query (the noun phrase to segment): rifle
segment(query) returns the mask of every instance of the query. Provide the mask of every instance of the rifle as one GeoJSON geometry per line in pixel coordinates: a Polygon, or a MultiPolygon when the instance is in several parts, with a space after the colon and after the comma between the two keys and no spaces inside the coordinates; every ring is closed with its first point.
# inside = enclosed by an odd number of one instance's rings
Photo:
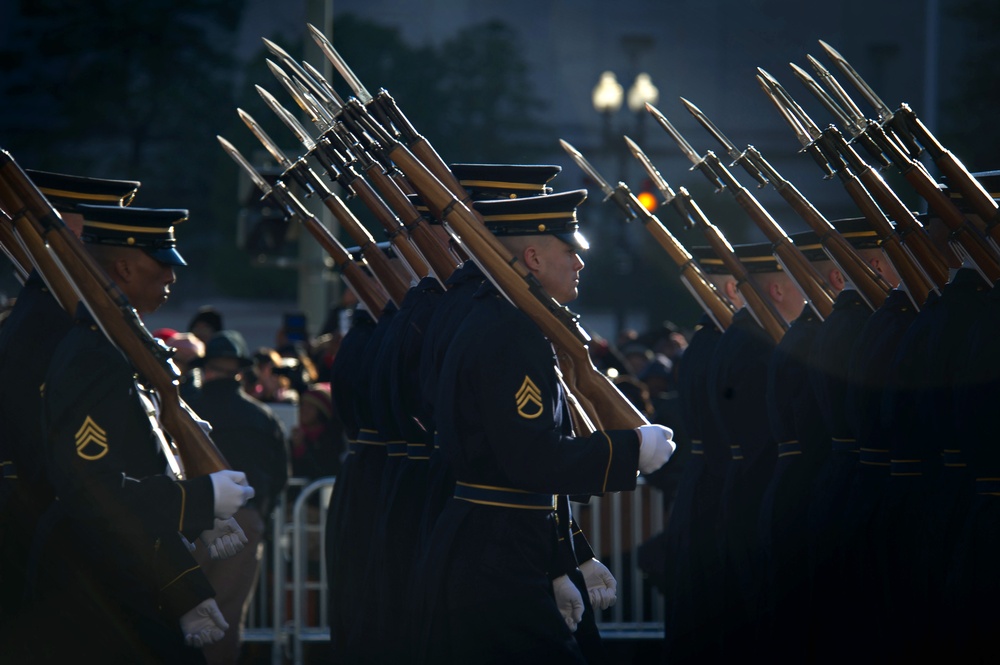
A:
{"type": "Polygon", "coordinates": [[[327,252],[351,289],[366,306],[373,317],[377,319],[386,304],[388,297],[382,287],[363,270],[361,266],[353,260],[347,251],[330,231],[291,193],[280,179],[272,187],[243,156],[233,145],[221,136],[216,136],[223,148],[237,164],[241,166],[262,193],[262,198],[270,199],[289,216],[297,219],[327,252]]]}
{"type": "MultiPolygon", "coordinates": [[[[887,253],[907,285],[917,308],[922,305],[928,293],[947,282],[948,267],[942,255],[936,250],[917,219],[882,178],[862,159],[833,124],[821,131],[815,123],[774,78],[762,70],[758,70],[762,74],[757,78],[762,87],[789,122],[794,125],[800,142],[811,145],[837,174],[850,195],[881,238],[887,253]],[[901,229],[898,236],[886,217],[886,212],[901,229]],[[901,249],[899,243],[905,243],[908,247],[901,249]]],[[[966,223],[952,230],[959,244],[957,249],[965,249],[980,270],[985,271],[992,265],[1000,269],[990,255],[989,248],[975,239],[974,230],[966,223]]]]}
{"type": "Polygon", "coordinates": [[[353,196],[359,198],[373,213],[384,229],[397,254],[409,268],[415,279],[420,280],[429,274],[430,268],[408,234],[403,223],[379,195],[354,169],[351,157],[342,153],[343,148],[339,146],[340,141],[327,130],[334,122],[333,116],[326,112],[320,103],[299,84],[273,64],[271,70],[302,108],[306,109],[312,120],[321,130],[322,134],[315,140],[305,132],[295,127],[292,122],[293,118],[271,95],[262,95],[271,108],[307,146],[312,146],[307,155],[312,155],[323,167],[330,179],[336,182],[353,196]]]}
{"type": "Polygon", "coordinates": [[[1000,244],[1000,207],[989,193],[956,156],[944,147],[918,117],[909,104],[901,103],[897,112],[892,112],[842,55],[821,39],[820,44],[828,55],[877,111],[879,124],[889,127],[896,137],[910,149],[910,154],[914,159],[920,155],[921,149],[926,150],[938,167],[962,194],[986,225],[986,230],[995,250],[1000,244]]]}
{"type": "Polygon", "coordinates": [[[692,170],[698,170],[712,182],[718,192],[727,189],[772,244],[774,253],[779,262],[797,285],[803,296],[821,319],[825,319],[832,311],[834,294],[825,280],[770,215],[749,191],[738,182],[713,151],[707,150],[702,158],[691,146],[662,113],[648,102],[645,107],[674,140],[694,165],[692,170]]]}
{"type": "Polygon", "coordinates": [[[682,102],[707,131],[718,140],[727,154],[763,186],[770,183],[817,235],[827,255],[858,289],[859,293],[873,311],[883,303],[892,287],[862,258],[852,246],[837,230],[801,193],[793,184],[779,174],[753,145],[749,145],[741,152],[700,109],[682,97],[682,102]]]}
{"type": "MultiPolygon", "coordinates": [[[[46,279],[55,281],[57,273],[63,272],[108,338],[123,354],[143,379],[144,384],[156,391],[161,401],[160,422],[172,438],[184,468],[175,470],[179,477],[195,477],[230,468],[225,458],[202,428],[178,393],[178,370],[170,358],[170,349],[150,334],[119,288],[100,267],[9,153],[4,150],[0,152],[0,203],[15,222],[19,235],[32,250],[52,251],[53,264],[46,265],[39,255],[32,254],[46,279]]],[[[168,453],[168,462],[176,463],[168,453]]]]}
{"type": "MultiPolygon", "coordinates": [[[[965,215],[942,190],[921,162],[911,156],[895,137],[887,134],[882,126],[864,116],[830,72],[813,57],[808,56],[811,64],[830,94],[822,88],[802,69],[794,65],[792,67],[798,77],[842,123],[846,122],[846,128],[856,142],[862,137],[869,139],[862,144],[879,164],[887,162],[898,169],[907,181],[951,230],[968,229],[960,231],[964,239],[962,245],[970,246],[959,253],[979,257],[985,267],[981,272],[988,272],[991,263],[996,263],[985,243],[976,239],[980,234],[971,224],[965,215]]],[[[940,261],[946,265],[945,259],[941,256],[940,261]]]]}
{"type": "MultiPolygon", "coordinates": [[[[731,324],[735,309],[729,301],[721,295],[692,256],[659,219],[641,204],[625,183],[620,181],[612,188],[606,179],[585,159],[583,155],[567,142],[560,138],[560,143],[582,170],[597,183],[605,195],[604,201],[612,200],[626,216],[624,222],[639,218],[646,229],[663,248],[678,267],[680,279],[696,301],[722,331],[731,324]]],[[[667,202],[671,203],[676,199],[671,196],[667,202]]],[[[682,201],[673,204],[683,206],[682,201]]]]}
{"type": "Polygon", "coordinates": [[[788,325],[771,300],[767,298],[720,230],[712,224],[685,188],[681,187],[677,195],[672,189],[642,150],[630,138],[624,137],[632,153],[641,163],[652,181],[664,197],[664,202],[670,205],[681,218],[686,228],[697,228],[701,229],[714,253],[718,256],[730,273],[736,279],[737,287],[746,302],[750,312],[758,323],[777,344],[787,330],[788,325]]]}
{"type": "MultiPolygon", "coordinates": [[[[307,197],[315,195],[319,198],[358,245],[361,254],[388,296],[398,307],[409,288],[409,284],[402,279],[389,263],[389,259],[377,245],[373,237],[348,208],[345,202],[325,185],[316,173],[310,169],[304,158],[300,158],[294,162],[285,155],[276,144],[250,115],[241,109],[237,109],[238,113],[250,130],[261,142],[265,148],[284,169],[279,178],[283,181],[291,178],[305,191],[307,197]]],[[[335,252],[343,259],[343,253],[336,247],[335,252]]]]}
{"type": "Polygon", "coordinates": [[[15,276],[22,285],[26,281],[33,266],[32,261],[13,229],[13,220],[4,212],[0,210],[0,248],[10,261],[14,270],[15,276]]]}

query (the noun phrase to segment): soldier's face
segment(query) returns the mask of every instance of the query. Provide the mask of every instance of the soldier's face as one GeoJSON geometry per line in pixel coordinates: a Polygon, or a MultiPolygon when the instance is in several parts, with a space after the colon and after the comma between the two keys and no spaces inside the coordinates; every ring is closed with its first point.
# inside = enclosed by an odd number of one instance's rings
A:
{"type": "Polygon", "coordinates": [[[169,298],[170,286],[177,280],[172,266],[158,261],[142,250],[137,250],[130,256],[134,280],[130,281],[128,297],[131,305],[141,314],[148,314],[157,310],[169,298]]]}
{"type": "Polygon", "coordinates": [[[574,247],[553,236],[541,236],[535,244],[537,260],[533,271],[548,294],[561,304],[565,304],[575,299],[578,294],[579,274],[585,264],[574,247]]]}

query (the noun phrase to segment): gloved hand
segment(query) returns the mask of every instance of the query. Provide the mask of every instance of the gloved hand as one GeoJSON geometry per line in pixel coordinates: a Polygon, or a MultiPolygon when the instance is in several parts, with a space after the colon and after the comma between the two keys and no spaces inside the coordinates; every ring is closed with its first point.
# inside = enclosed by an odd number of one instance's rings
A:
{"type": "Polygon", "coordinates": [[[591,604],[594,608],[603,610],[614,605],[617,597],[617,582],[607,567],[594,557],[578,565],[583,574],[591,604]]]}
{"type": "Polygon", "coordinates": [[[552,581],[554,595],[558,608],[570,630],[574,632],[582,618],[584,610],[582,595],[567,575],[562,575],[552,581]]]}
{"type": "Polygon", "coordinates": [[[225,520],[229,518],[251,498],[255,495],[254,489],[248,485],[245,474],[238,471],[222,470],[209,474],[213,484],[214,498],[214,512],[216,518],[225,520]]]}
{"type": "Polygon", "coordinates": [[[214,598],[208,598],[183,615],[180,619],[181,628],[185,638],[185,643],[190,646],[201,647],[219,642],[224,637],[224,631],[228,629],[229,625],[223,617],[214,598]]]}
{"type": "Polygon", "coordinates": [[[672,440],[673,431],[669,428],[656,424],[639,426],[636,430],[640,438],[639,463],[639,470],[644,474],[652,473],[664,465],[669,459],[676,448],[676,444],[672,440]]]}
{"type": "Polygon", "coordinates": [[[247,537],[240,526],[233,517],[224,520],[216,519],[213,529],[205,531],[199,536],[202,543],[207,546],[212,559],[216,560],[228,558],[243,550],[248,541],[247,537]]]}

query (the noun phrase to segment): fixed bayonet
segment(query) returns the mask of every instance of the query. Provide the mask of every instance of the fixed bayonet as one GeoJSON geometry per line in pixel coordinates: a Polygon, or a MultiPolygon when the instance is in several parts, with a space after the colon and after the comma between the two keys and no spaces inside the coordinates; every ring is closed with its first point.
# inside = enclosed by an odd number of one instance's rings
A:
{"type": "Polygon", "coordinates": [[[699,156],[693,148],[662,113],[651,104],[646,103],[645,108],[674,140],[693,165],[692,170],[696,169],[701,171],[714,185],[717,191],[721,191],[725,186],[721,179],[703,157],[699,156]]]}
{"type": "Polygon", "coordinates": [[[272,156],[285,170],[293,167],[294,162],[286,156],[283,152],[260,125],[246,112],[242,108],[237,108],[237,112],[239,116],[272,156]]]}
{"type": "Polygon", "coordinates": [[[565,140],[559,139],[560,144],[582,171],[597,184],[605,195],[605,201],[614,195],[614,189],[609,183],[590,163],[581,153],[565,140]]]}
{"type": "Polygon", "coordinates": [[[372,96],[337,52],[325,35],[313,25],[307,23],[308,28],[314,40],[327,58],[345,80],[357,98],[365,105],[372,101],[372,96]]]}
{"type": "Polygon", "coordinates": [[[302,65],[303,68],[324,92],[329,103],[333,108],[335,112],[344,106],[344,101],[340,96],[333,88],[327,79],[314,66],[303,60],[302,65]]]}
{"type": "Polygon", "coordinates": [[[687,109],[704,128],[721,144],[728,155],[733,160],[732,164],[739,164],[757,181],[760,187],[765,187],[768,183],[768,179],[748,155],[746,151],[740,151],[699,108],[685,98],[680,98],[687,109]]]}
{"type": "Polygon", "coordinates": [[[654,187],[660,192],[664,199],[664,203],[671,205],[676,197],[676,194],[659,171],[640,147],[630,137],[626,136],[624,138],[629,149],[632,154],[642,165],[654,187]]]}
{"type": "Polygon", "coordinates": [[[310,152],[315,148],[316,142],[312,137],[293,115],[278,102],[276,98],[260,85],[255,85],[256,89],[265,102],[271,109],[305,147],[310,152]]]}
{"type": "Polygon", "coordinates": [[[842,55],[826,42],[819,39],[819,43],[829,57],[866,99],[872,107],[876,110],[878,123],[884,127],[888,125],[901,143],[914,159],[918,158],[923,149],[913,136],[904,118],[893,112],[883,101],[842,55]]]}
{"type": "Polygon", "coordinates": [[[239,150],[224,138],[217,135],[217,139],[224,149],[237,164],[241,166],[249,177],[263,194],[262,198],[272,195],[272,187],[267,181],[245,158],[239,151],[239,150]]]}
{"type": "Polygon", "coordinates": [[[292,71],[296,78],[304,84],[315,98],[322,103],[330,115],[335,115],[338,109],[337,102],[327,94],[323,88],[300,64],[278,45],[266,38],[262,38],[266,46],[271,53],[278,57],[282,64],[292,71]]]}
{"type": "Polygon", "coordinates": [[[324,130],[333,120],[331,114],[324,108],[309,94],[303,94],[304,87],[301,83],[297,84],[278,65],[267,58],[266,63],[272,73],[277,79],[300,108],[319,129],[324,130]]]}

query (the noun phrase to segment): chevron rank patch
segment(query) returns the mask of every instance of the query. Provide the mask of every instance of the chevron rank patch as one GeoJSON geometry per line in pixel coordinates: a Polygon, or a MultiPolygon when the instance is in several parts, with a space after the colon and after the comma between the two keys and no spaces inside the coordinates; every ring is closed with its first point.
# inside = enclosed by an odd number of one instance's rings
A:
{"type": "Polygon", "coordinates": [[[515,396],[518,414],[525,419],[534,419],[538,417],[543,413],[544,409],[541,392],[535,383],[526,375],[523,381],[515,396]]]}
{"type": "Polygon", "coordinates": [[[109,448],[106,436],[106,431],[96,424],[91,417],[87,416],[75,435],[75,444],[78,456],[86,460],[91,461],[100,459],[107,453],[109,448]]]}

